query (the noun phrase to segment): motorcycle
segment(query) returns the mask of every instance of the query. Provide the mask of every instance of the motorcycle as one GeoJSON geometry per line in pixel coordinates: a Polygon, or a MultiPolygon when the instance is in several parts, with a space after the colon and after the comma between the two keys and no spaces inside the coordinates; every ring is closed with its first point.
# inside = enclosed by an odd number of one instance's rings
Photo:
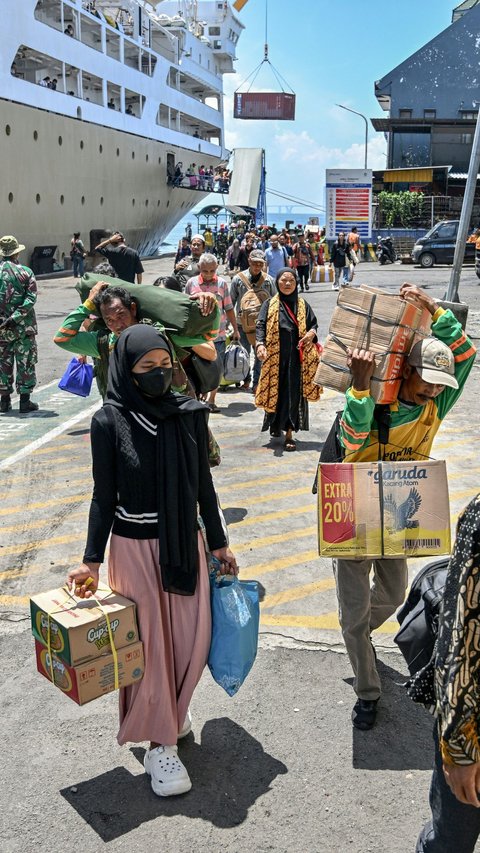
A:
{"type": "Polygon", "coordinates": [[[385,265],[387,263],[394,263],[397,257],[393,239],[390,235],[386,237],[379,237],[377,241],[376,255],[378,260],[381,265],[385,265]]]}

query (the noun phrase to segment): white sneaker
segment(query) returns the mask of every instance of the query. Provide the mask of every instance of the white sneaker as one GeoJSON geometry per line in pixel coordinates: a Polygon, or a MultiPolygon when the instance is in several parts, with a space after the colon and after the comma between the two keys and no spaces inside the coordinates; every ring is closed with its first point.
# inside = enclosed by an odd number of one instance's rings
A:
{"type": "Polygon", "coordinates": [[[178,740],[185,738],[191,731],[192,727],[192,718],[190,708],[188,708],[186,716],[183,725],[178,734],[178,740]]]}
{"type": "Polygon", "coordinates": [[[160,746],[146,751],[144,762],[145,771],[151,778],[151,788],[157,796],[169,796],[182,794],[190,790],[192,786],[187,770],[178,757],[176,746],[160,746]]]}

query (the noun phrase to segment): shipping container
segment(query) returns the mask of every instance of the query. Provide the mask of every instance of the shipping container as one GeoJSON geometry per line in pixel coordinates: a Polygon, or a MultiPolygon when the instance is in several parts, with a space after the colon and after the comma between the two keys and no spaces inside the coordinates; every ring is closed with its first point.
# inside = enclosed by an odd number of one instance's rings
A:
{"type": "Polygon", "coordinates": [[[254,120],[286,120],[293,121],[295,117],[295,94],[283,92],[246,92],[244,93],[236,92],[234,96],[234,118],[254,120]]]}

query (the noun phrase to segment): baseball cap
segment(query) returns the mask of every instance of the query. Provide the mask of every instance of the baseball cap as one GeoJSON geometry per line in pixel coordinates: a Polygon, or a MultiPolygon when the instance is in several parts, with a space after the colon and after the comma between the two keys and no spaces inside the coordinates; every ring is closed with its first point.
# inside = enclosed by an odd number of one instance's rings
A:
{"type": "Polygon", "coordinates": [[[456,389],[458,388],[458,383],[454,375],[455,365],[453,353],[445,344],[434,337],[427,337],[415,344],[408,357],[408,364],[416,368],[423,381],[433,384],[444,385],[456,389]]]}
{"type": "Polygon", "coordinates": [[[265,254],[262,250],[256,249],[255,249],[250,252],[249,257],[249,261],[265,261],[265,254]]]}

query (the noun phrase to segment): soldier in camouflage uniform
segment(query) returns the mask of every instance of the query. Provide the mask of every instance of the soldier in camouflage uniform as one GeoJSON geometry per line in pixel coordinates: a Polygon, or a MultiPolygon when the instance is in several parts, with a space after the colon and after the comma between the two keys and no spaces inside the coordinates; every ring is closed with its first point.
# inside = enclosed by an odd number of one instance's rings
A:
{"type": "Polygon", "coordinates": [[[25,249],[13,236],[5,236],[0,239],[0,413],[5,413],[11,410],[11,394],[13,390],[14,368],[16,362],[16,389],[20,397],[20,413],[28,413],[38,410],[38,405],[30,401],[30,395],[36,384],[35,365],[37,361],[37,347],[35,337],[37,333],[37,327],[34,307],[37,297],[37,287],[36,280],[31,269],[19,263],[19,253],[25,249]]]}

